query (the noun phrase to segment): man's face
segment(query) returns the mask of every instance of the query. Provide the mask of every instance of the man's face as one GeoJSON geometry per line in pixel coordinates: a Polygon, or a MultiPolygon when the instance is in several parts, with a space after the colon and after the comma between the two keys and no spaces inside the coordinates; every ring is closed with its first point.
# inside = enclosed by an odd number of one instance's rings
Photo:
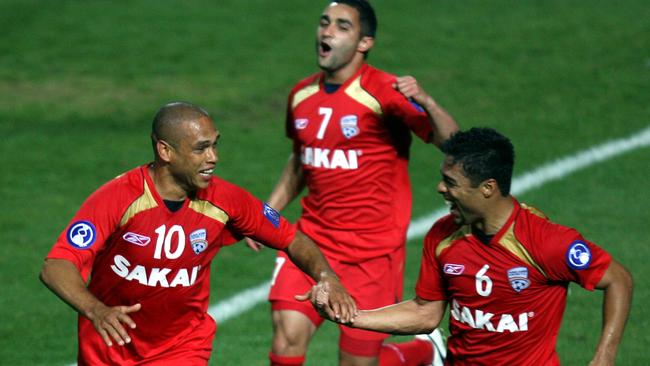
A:
{"type": "Polygon", "coordinates": [[[441,167],[441,180],[437,186],[437,190],[443,197],[450,206],[450,213],[453,215],[455,223],[461,225],[472,224],[478,221],[482,218],[479,209],[484,202],[484,197],[479,188],[473,186],[469,178],[466,176],[461,164],[454,164],[451,156],[446,156],[441,167]]]}
{"type": "Polygon", "coordinates": [[[348,5],[333,3],[326,8],[321,16],[319,25],[317,31],[317,38],[316,43],[319,67],[324,71],[332,73],[342,68],[350,63],[357,52],[357,49],[362,38],[358,11],[348,5]]]}
{"type": "Polygon", "coordinates": [[[197,120],[183,122],[180,128],[178,141],[173,145],[170,152],[169,167],[172,175],[177,183],[187,192],[193,191],[207,187],[212,176],[213,170],[218,160],[217,145],[219,134],[212,121],[209,117],[202,117],[197,120]]]}

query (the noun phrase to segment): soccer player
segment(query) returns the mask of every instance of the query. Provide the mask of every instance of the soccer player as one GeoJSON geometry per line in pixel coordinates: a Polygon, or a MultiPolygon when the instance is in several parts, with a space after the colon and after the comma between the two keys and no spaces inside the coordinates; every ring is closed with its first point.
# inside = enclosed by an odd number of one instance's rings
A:
{"type": "MultiPolygon", "coordinates": [[[[290,92],[286,120],[286,133],[293,141],[293,152],[268,202],[275,209],[282,210],[307,186],[308,194],[302,201],[303,212],[298,224],[300,229],[317,243],[357,303],[365,307],[377,307],[396,303],[401,300],[406,234],[411,212],[411,193],[408,174],[408,159],[412,132],[425,142],[438,145],[458,129],[455,120],[424,91],[413,77],[396,77],[371,66],[365,61],[374,44],[377,22],[373,8],[365,0],[346,0],[331,3],[323,10],[317,30],[316,45],[318,64],[322,71],[300,81],[290,92]]],[[[309,304],[297,302],[293,295],[308,291],[313,283],[292,265],[283,254],[278,254],[269,299],[272,305],[272,317],[274,332],[270,357],[271,365],[302,365],[311,338],[323,320],[309,304]]],[[[419,340],[382,349],[382,342],[388,335],[342,327],[339,344],[340,365],[374,365],[382,352],[382,364],[388,365],[391,357],[396,363],[402,358],[412,360],[413,364],[430,363],[432,359],[432,344],[419,340]]]]}
{"type": "MultiPolygon", "coordinates": [[[[510,141],[492,129],[475,128],[456,134],[442,146],[445,158],[441,168],[442,179],[436,189],[450,205],[450,214],[437,221],[425,237],[422,260],[415,298],[398,304],[371,311],[363,311],[352,321],[355,327],[399,334],[414,334],[428,331],[437,327],[449,303],[450,313],[447,365],[522,365],[539,366],[560,365],[555,346],[566,301],[568,285],[573,281],[588,290],[603,290],[603,322],[600,339],[590,365],[614,365],[616,353],[630,308],[633,286],[631,274],[606,252],[573,229],[553,222],[537,209],[519,202],[509,194],[515,152],[510,141]]],[[[322,291],[320,298],[326,300],[326,291],[322,291]]]]}
{"type": "Polygon", "coordinates": [[[86,200],[48,254],[41,272],[41,279],[51,290],[78,312],[79,365],[134,365],[207,365],[217,325],[207,313],[209,294],[210,263],[221,248],[247,235],[283,252],[313,279],[336,289],[337,297],[328,309],[346,319],[356,311],[353,300],[345,291],[315,244],[266,204],[259,201],[246,191],[213,175],[213,170],[218,160],[217,145],[219,135],[210,116],[200,107],[176,101],[162,107],[155,116],[151,135],[155,160],[125,173],[103,185],[86,200]]]}

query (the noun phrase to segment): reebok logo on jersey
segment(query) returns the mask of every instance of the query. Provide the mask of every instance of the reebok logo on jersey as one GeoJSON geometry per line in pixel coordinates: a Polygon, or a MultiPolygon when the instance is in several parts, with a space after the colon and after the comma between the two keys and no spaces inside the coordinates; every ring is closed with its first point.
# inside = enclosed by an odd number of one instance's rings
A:
{"type": "Polygon", "coordinates": [[[341,118],[340,123],[341,129],[344,136],[349,139],[359,134],[360,131],[358,125],[358,117],[355,115],[346,115],[341,118]]]}
{"type": "Polygon", "coordinates": [[[361,150],[352,150],[334,149],[334,150],[322,148],[303,147],[301,157],[301,162],[305,165],[317,168],[336,169],[338,168],[348,170],[353,170],[358,168],[358,157],[363,154],[361,150]]]}
{"type": "Polygon", "coordinates": [[[528,269],[525,267],[515,267],[507,270],[508,279],[512,287],[516,292],[520,292],[530,286],[530,281],[528,278],[528,269]]]}
{"type": "Polygon", "coordinates": [[[465,268],[464,265],[448,263],[444,265],[444,273],[451,275],[458,275],[462,274],[465,268]]]}
{"type": "Polygon", "coordinates": [[[133,244],[140,246],[145,246],[151,241],[150,237],[130,232],[128,232],[124,234],[122,238],[126,241],[133,244]]]}
{"type": "Polygon", "coordinates": [[[207,233],[206,229],[199,229],[194,231],[189,235],[191,246],[195,254],[198,254],[202,252],[206,249],[208,245],[207,238],[207,233]]]}
{"type": "Polygon", "coordinates": [[[297,130],[301,130],[306,128],[308,126],[309,120],[305,118],[299,118],[294,121],[294,125],[297,130]]]}
{"type": "Polygon", "coordinates": [[[591,261],[591,253],[589,248],[587,244],[580,240],[576,240],[571,243],[566,253],[566,257],[568,265],[572,268],[576,270],[580,270],[588,268],[591,261]]]}
{"type": "Polygon", "coordinates": [[[96,239],[96,229],[94,225],[89,221],[85,221],[77,221],[71,224],[66,234],[67,240],[69,244],[76,248],[81,249],[86,249],[93,245],[96,239]]]}

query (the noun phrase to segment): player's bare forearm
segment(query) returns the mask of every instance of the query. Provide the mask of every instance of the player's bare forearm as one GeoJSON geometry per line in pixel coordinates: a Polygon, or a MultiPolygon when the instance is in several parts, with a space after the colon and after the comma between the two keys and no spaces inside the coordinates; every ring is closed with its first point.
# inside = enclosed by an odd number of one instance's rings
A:
{"type": "Polygon", "coordinates": [[[304,189],[305,185],[302,167],[299,156],[292,152],[285,167],[283,170],[279,179],[271,194],[267,203],[276,210],[281,211],[304,189]]]}
{"type": "Polygon", "coordinates": [[[440,147],[444,141],[450,137],[453,133],[457,132],[459,128],[453,117],[432,98],[428,97],[425,103],[421,104],[429,117],[429,121],[432,127],[433,135],[433,144],[440,147]]]}
{"type": "Polygon", "coordinates": [[[403,335],[429,333],[438,326],[443,316],[447,302],[441,301],[428,301],[416,297],[416,298],[392,305],[372,310],[361,310],[355,318],[350,326],[358,328],[386,333],[403,335]]]}
{"type": "Polygon", "coordinates": [[[614,365],[618,346],[620,343],[629,312],[632,299],[633,287],[633,279],[629,272],[621,264],[614,260],[612,260],[611,264],[596,287],[600,289],[604,290],[603,299],[603,324],[601,332],[601,336],[593,359],[590,365],[614,365]]]}
{"type": "MultiPolygon", "coordinates": [[[[289,158],[285,167],[276,185],[271,193],[267,202],[271,207],[278,211],[282,211],[295,197],[297,197],[305,186],[302,168],[299,157],[292,153],[289,158]]],[[[246,237],[245,240],[246,245],[255,252],[259,252],[265,245],[251,238],[246,237]]]]}
{"type": "MultiPolygon", "coordinates": [[[[298,231],[295,238],[291,244],[287,247],[286,251],[291,260],[304,272],[318,282],[317,286],[321,286],[327,290],[327,298],[323,306],[325,311],[340,321],[349,322],[357,313],[356,304],[345,288],[343,287],[338,278],[314,242],[302,233],[298,231]]],[[[303,300],[312,299],[316,294],[316,292],[305,294],[303,300]]]]}
{"type": "Polygon", "coordinates": [[[108,307],[94,296],[87,288],[78,270],[72,262],[62,259],[46,259],[40,274],[41,281],[58,296],[82,315],[92,321],[95,328],[108,346],[112,346],[112,340],[115,340],[118,344],[123,345],[131,340],[122,324],[126,324],[133,329],[136,325],[127,314],[140,310],[140,304],[125,306],[108,307]]]}

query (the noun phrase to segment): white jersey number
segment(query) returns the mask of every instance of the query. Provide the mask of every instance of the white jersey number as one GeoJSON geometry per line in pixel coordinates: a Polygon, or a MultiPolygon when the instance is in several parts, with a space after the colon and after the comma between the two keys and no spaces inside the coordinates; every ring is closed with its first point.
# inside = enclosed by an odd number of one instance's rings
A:
{"type": "Polygon", "coordinates": [[[319,115],[323,116],[317,135],[317,139],[323,139],[325,131],[331,118],[334,109],[325,107],[320,107],[319,110],[319,115]]]}
{"type": "Polygon", "coordinates": [[[164,248],[165,257],[169,259],[176,259],[180,257],[183,252],[185,245],[185,234],[183,228],[178,225],[174,225],[167,231],[165,225],[162,225],[155,230],[157,237],[156,246],[154,254],[154,259],[161,259],[163,248],[164,248]],[[175,235],[177,237],[175,250],[172,251],[172,240],[175,235]]]}
{"type": "Polygon", "coordinates": [[[477,293],[481,296],[486,297],[491,294],[492,286],[492,281],[486,274],[490,266],[486,264],[476,273],[476,282],[475,282],[477,293]]]}
{"type": "Polygon", "coordinates": [[[272,276],[271,285],[272,287],[275,283],[275,281],[282,267],[286,261],[286,258],[282,257],[276,257],[276,263],[272,276]]]}

